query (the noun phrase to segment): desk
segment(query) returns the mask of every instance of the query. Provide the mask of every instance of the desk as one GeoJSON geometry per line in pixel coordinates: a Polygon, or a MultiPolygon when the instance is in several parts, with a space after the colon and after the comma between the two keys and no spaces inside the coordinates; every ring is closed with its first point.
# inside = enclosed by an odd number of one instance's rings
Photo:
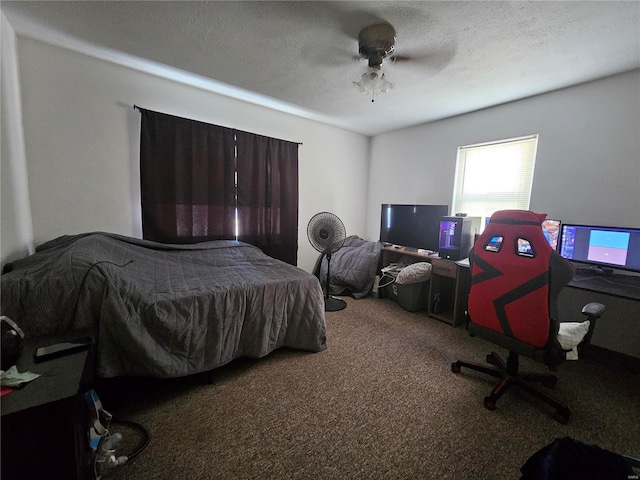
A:
{"type": "Polygon", "coordinates": [[[631,300],[640,301],[640,276],[625,275],[621,274],[609,275],[582,273],[577,273],[574,278],[569,284],[569,286],[585,290],[607,294],[617,297],[624,298],[631,300]]]}
{"type": "Polygon", "coordinates": [[[591,344],[616,354],[621,354],[626,357],[630,357],[634,364],[640,364],[640,277],[636,276],[618,274],[610,276],[604,275],[578,273],[561,293],[558,304],[560,319],[570,321],[581,321],[580,309],[587,303],[595,301],[606,305],[607,309],[599,320],[591,338],[591,344]]]}
{"type": "Polygon", "coordinates": [[[436,255],[430,255],[410,249],[406,247],[390,246],[386,247],[382,247],[382,267],[386,266],[393,262],[412,263],[424,261],[429,262],[434,258],[440,258],[436,255]]]}
{"type": "Polygon", "coordinates": [[[382,247],[382,268],[394,262],[408,263],[423,262],[429,262],[432,266],[431,279],[429,283],[427,309],[427,315],[450,324],[455,327],[465,323],[468,296],[470,288],[471,277],[469,265],[464,265],[452,260],[443,259],[436,255],[428,255],[424,253],[408,250],[404,247],[382,247]]]}
{"type": "Polygon", "coordinates": [[[62,335],[27,339],[17,363],[18,370],[40,373],[40,377],[2,397],[2,437],[1,441],[2,477],[13,480],[42,478],[81,479],[90,478],[90,452],[87,439],[88,423],[88,411],[81,394],[88,389],[92,373],[89,350],[71,354],[39,363],[34,363],[33,355],[37,347],[87,336],[86,331],[81,334],[76,333],[62,335]]]}

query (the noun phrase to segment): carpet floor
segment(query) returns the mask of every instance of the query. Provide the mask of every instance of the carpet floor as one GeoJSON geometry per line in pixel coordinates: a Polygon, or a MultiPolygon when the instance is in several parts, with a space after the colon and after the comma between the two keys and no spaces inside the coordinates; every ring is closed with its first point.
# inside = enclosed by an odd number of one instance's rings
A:
{"type": "MultiPolygon", "coordinates": [[[[98,390],[106,409],[115,415],[111,431],[120,431],[125,437],[117,453],[123,455],[136,451],[142,438],[138,430],[116,420],[129,418],[145,425],[151,433],[150,443],[134,458],[103,476],[112,480],[147,479],[519,479],[520,468],[529,457],[556,438],[568,437],[625,455],[640,457],[640,376],[588,358],[563,363],[556,372],[559,378],[554,394],[567,403],[574,413],[566,426],[552,420],[553,408],[517,389],[508,390],[492,412],[484,408],[483,399],[498,381],[464,368],[459,375],[451,372],[451,363],[462,358],[482,363],[489,352],[506,353],[484,340],[469,336],[464,328],[455,328],[426,316],[425,312],[407,312],[390,299],[367,298],[356,300],[346,297],[347,307],[343,311],[326,313],[328,350],[317,354],[283,348],[261,359],[241,359],[216,370],[210,384],[206,374],[171,380],[125,379],[107,380],[98,390]]],[[[521,370],[545,372],[544,366],[521,359],[521,370]]]]}

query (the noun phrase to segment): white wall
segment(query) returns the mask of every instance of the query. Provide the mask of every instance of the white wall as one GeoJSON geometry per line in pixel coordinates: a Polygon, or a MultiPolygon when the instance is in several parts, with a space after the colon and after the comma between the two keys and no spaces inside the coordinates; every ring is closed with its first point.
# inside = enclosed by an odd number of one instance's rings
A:
{"type": "Polygon", "coordinates": [[[378,136],[372,139],[368,197],[366,239],[379,239],[380,207],[381,203],[420,203],[447,204],[451,207],[457,150],[460,146],[539,133],[539,141],[530,208],[566,222],[618,226],[640,226],[640,70],[631,72],[457,117],[401,130],[378,136]]]}
{"type": "Polygon", "coordinates": [[[1,207],[0,220],[1,252],[3,263],[23,257],[34,252],[32,225],[24,147],[24,141],[20,95],[16,41],[14,32],[4,15],[0,15],[1,51],[1,59],[0,76],[2,104],[1,113],[1,124],[0,181],[1,207]]]}
{"type": "Polygon", "coordinates": [[[27,165],[33,222],[33,236],[36,244],[63,235],[97,230],[141,237],[139,170],[139,145],[140,115],[131,107],[135,104],[149,109],[302,143],[299,150],[299,238],[298,265],[308,271],[312,270],[318,255],[308,242],[306,228],[310,216],[320,211],[332,211],[343,220],[348,234],[364,236],[369,145],[367,137],[234,99],[126,67],[19,36],[18,47],[27,165]]]}
{"type": "Polygon", "coordinates": [[[299,266],[311,271],[318,255],[305,238],[308,219],[319,211],[333,211],[344,221],[347,231],[373,241],[379,237],[380,203],[451,203],[457,146],[536,133],[540,136],[531,208],[567,222],[640,226],[640,70],[454,118],[389,133],[372,139],[316,122],[247,103],[19,36],[18,55],[29,191],[22,181],[4,173],[6,165],[23,172],[25,161],[20,159],[20,148],[5,152],[7,142],[20,146],[19,97],[16,106],[18,116],[4,117],[10,94],[5,93],[5,31],[3,27],[2,262],[27,252],[31,227],[29,208],[33,219],[33,241],[37,244],[60,235],[100,230],[141,237],[139,194],[139,114],[132,109],[133,105],[303,143],[300,150],[299,266]],[[5,222],[5,207],[11,205],[18,211],[5,222]]]}

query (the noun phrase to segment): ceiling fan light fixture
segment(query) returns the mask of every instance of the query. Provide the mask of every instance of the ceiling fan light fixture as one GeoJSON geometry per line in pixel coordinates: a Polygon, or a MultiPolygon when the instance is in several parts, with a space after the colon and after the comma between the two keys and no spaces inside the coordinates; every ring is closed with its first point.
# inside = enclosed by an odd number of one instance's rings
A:
{"type": "Polygon", "coordinates": [[[378,68],[370,68],[361,75],[361,80],[353,82],[353,85],[357,87],[361,93],[371,94],[372,98],[371,102],[374,102],[376,94],[386,93],[393,88],[393,84],[388,81],[385,77],[385,74],[378,68]]]}

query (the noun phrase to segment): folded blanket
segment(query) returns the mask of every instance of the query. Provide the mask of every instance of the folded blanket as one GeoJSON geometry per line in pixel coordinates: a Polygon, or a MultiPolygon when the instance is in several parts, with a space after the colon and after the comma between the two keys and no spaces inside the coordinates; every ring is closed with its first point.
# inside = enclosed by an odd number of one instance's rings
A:
{"type": "MultiPolygon", "coordinates": [[[[343,247],[331,255],[330,268],[329,293],[333,295],[343,295],[348,294],[357,299],[365,297],[371,293],[375,280],[381,249],[381,242],[367,241],[355,235],[346,237],[343,247]]],[[[326,288],[327,276],[327,261],[325,255],[320,255],[314,272],[319,278],[323,288],[326,288]]]]}

